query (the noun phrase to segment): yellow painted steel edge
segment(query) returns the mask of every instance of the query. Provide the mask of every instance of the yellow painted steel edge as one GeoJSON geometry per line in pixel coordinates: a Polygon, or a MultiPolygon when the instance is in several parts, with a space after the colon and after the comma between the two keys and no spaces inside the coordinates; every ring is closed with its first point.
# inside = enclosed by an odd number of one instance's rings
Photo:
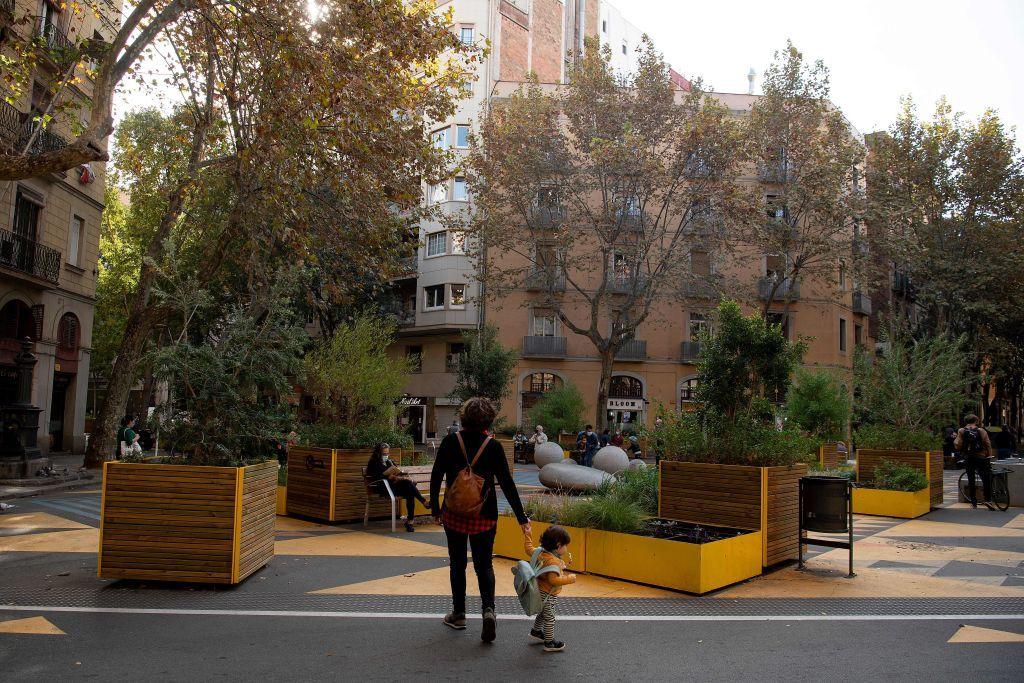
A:
{"type": "Polygon", "coordinates": [[[278,485],[276,489],[276,514],[282,516],[287,516],[287,486],[278,485]]]}
{"type": "Polygon", "coordinates": [[[768,469],[763,466],[760,470],[761,475],[760,516],[761,520],[760,527],[762,543],[762,567],[768,566],[768,547],[767,549],[768,538],[768,469]]]}
{"type": "Polygon", "coordinates": [[[855,513],[911,519],[924,515],[930,511],[930,488],[925,488],[915,492],[896,491],[858,487],[853,489],[853,508],[855,513]]]}
{"type": "Polygon", "coordinates": [[[234,510],[233,538],[231,564],[231,583],[238,583],[239,577],[241,530],[243,511],[243,492],[245,467],[237,467],[236,472],[234,510]]]}
{"type": "Polygon", "coordinates": [[[328,520],[332,522],[335,521],[336,501],[336,491],[337,483],[336,479],[337,469],[338,449],[331,449],[331,470],[329,488],[329,507],[328,520]]]}
{"type": "Polygon", "coordinates": [[[108,478],[107,474],[108,470],[109,461],[104,461],[102,468],[103,483],[101,489],[101,496],[100,523],[97,566],[97,577],[102,576],[103,546],[104,523],[105,513],[105,501],[108,478]]]}
{"type": "MultiPolygon", "coordinates": [[[[529,559],[525,552],[523,534],[516,518],[505,515],[499,515],[493,553],[498,556],[516,560],[529,559]]],[[[572,539],[568,549],[572,556],[572,561],[569,565],[570,571],[583,573],[588,571],[588,544],[589,534],[594,530],[572,527],[565,527],[572,539]]],[[[543,522],[531,521],[534,544],[539,545],[540,535],[551,525],[543,522]]]]}

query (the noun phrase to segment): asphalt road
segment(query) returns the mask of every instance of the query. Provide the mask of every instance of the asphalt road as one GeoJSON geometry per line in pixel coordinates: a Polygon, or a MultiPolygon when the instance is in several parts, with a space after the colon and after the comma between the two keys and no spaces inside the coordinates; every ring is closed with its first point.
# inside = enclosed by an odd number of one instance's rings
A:
{"type": "MultiPolygon", "coordinates": [[[[450,631],[433,618],[404,619],[84,613],[39,613],[67,635],[6,635],[0,642],[0,668],[6,681],[99,679],[104,681],[175,680],[359,680],[523,680],[529,678],[615,680],[955,680],[998,681],[1019,680],[1024,662],[1024,644],[946,643],[962,624],[951,620],[723,622],[563,622],[556,633],[569,644],[566,652],[546,654],[525,642],[526,621],[499,622],[499,640],[491,646],[478,641],[478,620],[465,632],[450,631]]],[[[1024,633],[1024,620],[981,620],[972,625],[1024,633]]],[[[35,617],[36,613],[0,611],[0,619],[35,617]]]]}

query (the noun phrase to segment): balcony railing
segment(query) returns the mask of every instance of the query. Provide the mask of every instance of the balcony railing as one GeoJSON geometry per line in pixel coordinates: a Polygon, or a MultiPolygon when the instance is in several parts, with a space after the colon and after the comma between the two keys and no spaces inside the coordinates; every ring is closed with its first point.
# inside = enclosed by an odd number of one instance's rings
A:
{"type": "MultiPolygon", "coordinates": [[[[19,155],[24,151],[29,140],[40,125],[38,122],[32,121],[29,114],[21,112],[6,102],[0,100],[0,147],[9,153],[19,155]]],[[[45,129],[41,129],[35,136],[28,152],[34,154],[62,149],[68,145],[67,141],[60,136],[45,129]]]]}
{"type": "Polygon", "coordinates": [[[762,182],[769,183],[782,183],[792,178],[794,174],[792,168],[783,162],[770,163],[772,164],[759,163],[757,169],[759,178],[762,182]]]}
{"type": "Polygon", "coordinates": [[[523,340],[523,357],[531,357],[562,358],[566,356],[566,338],[553,336],[526,336],[523,340]]]}
{"type": "Polygon", "coordinates": [[[696,362],[699,356],[700,348],[700,342],[689,341],[681,342],[681,360],[685,363],[692,363],[696,362]]]}
{"type": "Polygon", "coordinates": [[[15,0],[0,0],[0,16],[5,15],[9,17],[13,17],[15,6],[15,0]]]}
{"type": "Polygon", "coordinates": [[[405,278],[417,275],[418,263],[418,259],[416,255],[400,257],[396,270],[398,277],[405,278]]]}
{"type": "Polygon", "coordinates": [[[800,297],[799,284],[787,278],[780,281],[773,277],[761,277],[758,283],[758,294],[760,299],[765,300],[772,296],[773,300],[796,299],[800,297]],[[772,294],[773,287],[775,289],[773,297],[772,294]]]}
{"type": "Polygon", "coordinates": [[[535,227],[542,228],[550,228],[555,227],[563,222],[565,217],[565,212],[563,208],[558,206],[534,206],[532,212],[532,217],[535,227]]]}
{"type": "Polygon", "coordinates": [[[54,62],[60,64],[67,63],[76,56],[76,46],[69,38],[66,33],[55,24],[48,17],[38,16],[35,25],[37,35],[43,38],[54,62]]]}
{"type": "Polygon", "coordinates": [[[618,275],[612,274],[607,281],[607,290],[613,293],[626,294],[642,288],[644,281],[643,276],[634,276],[618,275]]]}
{"type": "Polygon", "coordinates": [[[24,114],[8,103],[4,100],[0,100],[0,139],[4,150],[13,150],[17,143],[21,138],[24,114]]]}
{"type": "Polygon", "coordinates": [[[872,311],[872,305],[870,297],[860,291],[855,291],[853,294],[853,309],[854,313],[866,315],[871,315],[872,311]]]}
{"type": "Polygon", "coordinates": [[[718,299],[720,296],[720,291],[721,285],[720,281],[712,276],[707,278],[706,276],[696,280],[685,282],[682,287],[683,296],[693,299],[718,299]]]}
{"type": "Polygon", "coordinates": [[[615,355],[615,360],[645,360],[647,357],[646,340],[640,340],[635,339],[624,342],[623,344],[615,355]]]}
{"type": "Polygon", "coordinates": [[[42,245],[37,242],[7,230],[0,229],[0,265],[16,270],[53,283],[58,283],[61,258],[61,252],[42,245]]]}
{"type": "Polygon", "coordinates": [[[529,272],[526,277],[525,283],[527,291],[547,291],[564,292],[566,288],[566,281],[564,273],[557,274],[542,270],[529,272]]]}

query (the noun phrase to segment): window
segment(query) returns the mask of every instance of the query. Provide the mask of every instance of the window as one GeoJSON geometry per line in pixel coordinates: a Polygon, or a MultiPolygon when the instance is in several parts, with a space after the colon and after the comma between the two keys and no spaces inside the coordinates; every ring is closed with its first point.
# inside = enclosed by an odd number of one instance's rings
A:
{"type": "Polygon", "coordinates": [[[464,350],[464,343],[450,343],[447,345],[446,362],[446,372],[452,373],[458,370],[460,360],[464,350]]]}
{"type": "Polygon", "coordinates": [[[549,208],[553,209],[559,207],[560,203],[560,194],[558,186],[543,186],[538,189],[537,202],[538,206],[544,208],[549,208]]]}
{"type": "Polygon", "coordinates": [[[84,219],[78,216],[73,216],[69,227],[67,263],[73,266],[79,266],[80,260],[80,251],[81,247],[84,242],[85,226],[84,219]]]}
{"type": "Polygon", "coordinates": [[[433,144],[439,149],[448,149],[449,145],[449,128],[444,128],[432,133],[433,144]]]}
{"type": "Polygon", "coordinates": [[[466,301],[466,284],[452,284],[450,287],[450,308],[457,309],[464,309],[466,301]]]}
{"type": "Polygon", "coordinates": [[[552,311],[545,309],[533,309],[532,314],[532,322],[531,335],[538,337],[552,337],[556,336],[556,315],[552,311]]]}
{"type": "Polygon", "coordinates": [[[466,179],[462,177],[456,177],[454,180],[453,201],[468,201],[468,188],[466,179]]]}
{"type": "Polygon", "coordinates": [[[463,85],[459,94],[463,97],[469,97],[473,95],[474,89],[473,81],[467,80],[463,85]]]}
{"type": "Polygon", "coordinates": [[[625,55],[627,54],[627,44],[624,42],[622,45],[621,50],[622,48],[622,54],[625,55]]]}
{"type": "Polygon", "coordinates": [[[691,249],[690,255],[691,272],[696,275],[705,276],[709,276],[712,274],[711,267],[711,261],[709,252],[701,249],[691,249]]]}
{"type": "Polygon", "coordinates": [[[545,272],[553,270],[557,267],[557,257],[555,245],[542,243],[535,246],[535,270],[538,272],[545,272]]]}
{"type": "Polygon", "coordinates": [[[423,347],[419,345],[406,347],[406,357],[410,365],[410,372],[414,373],[418,373],[422,372],[423,347]]]}
{"type": "Polygon", "coordinates": [[[469,142],[470,126],[466,125],[456,125],[456,139],[455,146],[461,148],[465,148],[469,147],[469,142]]]}
{"type": "Polygon", "coordinates": [[[426,257],[440,256],[446,254],[447,242],[447,233],[443,231],[428,234],[426,246],[426,257]]]}
{"type": "Polygon", "coordinates": [[[465,236],[464,232],[458,231],[453,231],[451,237],[452,244],[451,249],[451,254],[465,254],[465,236]]]}
{"type": "Polygon", "coordinates": [[[630,265],[625,254],[619,253],[612,253],[612,272],[614,280],[619,283],[629,282],[631,273],[630,265]]]}
{"type": "Polygon", "coordinates": [[[434,204],[448,201],[448,188],[447,183],[442,183],[431,186],[429,190],[429,202],[434,204]]]}
{"type": "Polygon", "coordinates": [[[770,312],[768,315],[768,322],[773,325],[781,326],[783,335],[786,339],[790,339],[790,324],[791,316],[778,312],[770,312]]]}
{"type": "Polygon", "coordinates": [[[862,347],[864,342],[863,339],[863,326],[859,324],[855,324],[854,329],[854,335],[855,347],[862,347]]]}
{"type": "Polygon", "coordinates": [[[839,320],[839,348],[840,352],[847,352],[847,321],[841,317],[839,320]]]}
{"type": "Polygon", "coordinates": [[[79,342],[79,322],[77,317],[72,313],[66,313],[61,318],[58,325],[57,342],[58,348],[71,351],[77,350],[79,342]]]}
{"type": "Polygon", "coordinates": [[[692,402],[697,399],[698,378],[690,378],[682,382],[680,386],[680,401],[683,403],[692,402]]]}
{"type": "Polygon", "coordinates": [[[630,376],[616,375],[611,378],[609,393],[609,398],[643,398],[643,383],[638,379],[630,376]]]}
{"type": "Polygon", "coordinates": [[[444,285],[429,286],[424,288],[424,306],[425,310],[436,310],[444,308],[444,285]]]}
{"type": "Polygon", "coordinates": [[[711,333],[711,323],[706,313],[691,312],[689,315],[689,340],[694,342],[699,341],[699,336],[703,333],[711,333]]]}
{"type": "Polygon", "coordinates": [[[0,338],[15,339],[20,341],[27,337],[37,341],[40,337],[42,307],[31,308],[21,300],[13,299],[6,303],[0,311],[0,338]],[[36,308],[40,313],[38,317],[40,324],[36,324],[36,308]]]}
{"type": "Polygon", "coordinates": [[[474,41],[474,27],[462,27],[460,30],[460,39],[463,44],[472,44],[474,41]]]}
{"type": "Polygon", "coordinates": [[[765,256],[766,270],[766,277],[778,280],[785,278],[786,272],[786,260],[784,256],[776,254],[769,254],[765,256]]]}
{"type": "Polygon", "coordinates": [[[555,386],[555,376],[551,373],[540,372],[531,374],[528,379],[529,391],[535,393],[544,393],[552,390],[555,386]]]}
{"type": "Polygon", "coordinates": [[[607,33],[607,22],[606,20],[602,20],[602,32],[607,33]]]}
{"type": "Polygon", "coordinates": [[[31,199],[25,194],[19,191],[16,196],[16,202],[13,228],[12,232],[16,235],[32,241],[37,240],[37,231],[40,211],[41,209],[40,205],[31,199]]]}
{"type": "Polygon", "coordinates": [[[785,206],[778,195],[766,195],[766,217],[770,219],[779,220],[784,220],[786,215],[785,206]]]}

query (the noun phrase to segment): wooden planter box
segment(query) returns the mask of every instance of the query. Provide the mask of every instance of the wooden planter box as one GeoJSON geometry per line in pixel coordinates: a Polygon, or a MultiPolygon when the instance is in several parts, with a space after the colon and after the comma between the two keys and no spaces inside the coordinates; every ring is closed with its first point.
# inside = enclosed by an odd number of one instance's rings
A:
{"type": "Polygon", "coordinates": [[[763,467],[668,461],[660,462],[659,517],[687,522],[761,532],[762,565],[766,567],[798,558],[798,482],[807,472],[807,464],[796,464],[791,466],[763,467]]]}
{"type": "Polygon", "coordinates": [[[496,441],[502,445],[506,459],[507,460],[510,472],[514,471],[515,464],[514,459],[515,455],[514,444],[514,439],[505,437],[494,437],[496,441]]]}
{"type": "Polygon", "coordinates": [[[839,465],[839,455],[836,442],[832,442],[821,445],[819,449],[819,464],[822,469],[836,469],[839,465]]]}
{"type": "Polygon", "coordinates": [[[99,554],[97,574],[103,578],[236,584],[269,562],[274,553],[275,493],[278,465],[274,461],[245,467],[206,467],[124,463],[114,461],[104,463],[99,554]]]}
{"type": "MultiPolygon", "coordinates": [[[[286,511],[289,516],[296,515],[322,521],[362,521],[364,514],[366,495],[362,472],[372,454],[372,448],[358,449],[338,449],[292,446],[289,451],[286,511]]],[[[391,512],[390,501],[378,496],[371,496],[370,517],[390,517],[391,512]]]]}
{"type": "Polygon", "coordinates": [[[855,487],[853,491],[853,513],[911,519],[921,516],[929,512],[931,507],[929,489],[925,488],[915,492],[911,492],[855,487]]]}
{"type": "MultiPolygon", "coordinates": [[[[494,547],[494,554],[503,557],[519,560],[529,560],[525,552],[523,534],[516,518],[506,515],[499,515],[497,530],[494,547]]],[[[564,527],[569,533],[572,539],[568,550],[572,555],[571,572],[584,572],[588,570],[587,563],[587,534],[590,530],[573,527],[564,527]]],[[[539,547],[541,534],[552,525],[543,522],[531,521],[533,541],[535,545],[539,547]]]]}
{"type": "Polygon", "coordinates": [[[287,513],[287,487],[285,486],[278,485],[276,491],[276,514],[284,517],[287,513]]]}
{"type": "Polygon", "coordinates": [[[703,594],[759,575],[762,570],[762,532],[753,532],[732,538],[703,544],[699,544],[591,529],[587,529],[587,572],[594,574],[698,594],[703,594]]]}
{"type": "Polygon", "coordinates": [[[941,451],[934,452],[918,451],[906,451],[882,449],[858,449],[856,464],[857,482],[869,485],[874,479],[874,469],[882,464],[884,459],[909,465],[924,473],[929,483],[929,498],[931,507],[939,507],[943,502],[943,456],[941,451]]]}

